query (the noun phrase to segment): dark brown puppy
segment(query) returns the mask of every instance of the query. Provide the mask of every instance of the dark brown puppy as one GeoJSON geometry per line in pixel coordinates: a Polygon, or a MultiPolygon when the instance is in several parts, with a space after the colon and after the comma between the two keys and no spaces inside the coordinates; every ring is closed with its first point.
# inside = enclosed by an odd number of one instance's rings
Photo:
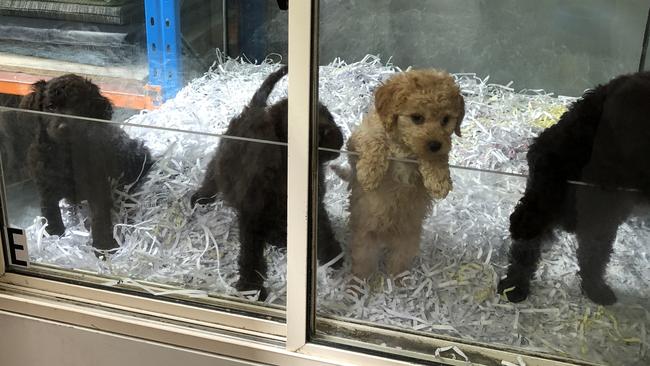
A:
{"type": "Polygon", "coordinates": [[[509,289],[505,295],[514,302],[523,301],[528,295],[530,282],[539,261],[542,243],[551,236],[552,230],[557,227],[576,233],[578,241],[577,255],[583,291],[594,302],[605,305],[615,303],[616,296],[603,277],[608,263],[619,225],[628,217],[635,206],[650,199],[650,87],[650,72],[643,72],[618,77],[589,91],[565,113],[557,124],[542,132],[531,146],[527,156],[530,172],[524,196],[519,202],[510,218],[510,232],[514,242],[510,252],[510,264],[506,277],[498,285],[499,294],[509,289]],[[584,181],[588,186],[572,184],[568,181],[584,181]]]}
{"type": "MultiPolygon", "coordinates": [[[[260,299],[267,298],[263,285],[267,267],[264,251],[265,243],[286,246],[287,206],[287,146],[227,139],[221,141],[214,156],[209,163],[202,185],[191,199],[192,204],[213,202],[218,193],[222,193],[224,201],[237,211],[240,232],[239,279],[236,286],[239,290],[260,289],[260,299]]],[[[287,66],[269,75],[240,115],[231,120],[226,135],[287,143],[287,98],[267,107],[267,99],[274,86],[287,72],[287,66]]],[[[319,186],[318,257],[321,262],[328,262],[341,252],[340,245],[335,237],[322,201],[325,193],[324,174],[324,164],[340,154],[322,151],[319,155],[319,186]]],[[[327,108],[319,103],[319,146],[332,149],[341,149],[344,137],[327,108]]]]}
{"type": "Polygon", "coordinates": [[[62,235],[65,230],[58,202],[64,198],[73,203],[79,203],[84,200],[88,201],[91,217],[92,243],[96,249],[109,250],[118,247],[112,233],[111,210],[113,206],[111,180],[117,181],[118,186],[132,185],[144,177],[153,163],[149,151],[141,141],[130,138],[122,129],[113,124],[68,118],[60,115],[72,115],[107,120],[111,120],[113,108],[109,100],[102,96],[98,87],[90,81],[77,75],[69,74],[46,81],[39,81],[32,86],[33,91],[22,100],[24,108],[61,114],[56,116],[41,115],[36,139],[29,148],[28,157],[31,174],[39,189],[42,213],[48,221],[47,232],[54,235],[62,235]]]}

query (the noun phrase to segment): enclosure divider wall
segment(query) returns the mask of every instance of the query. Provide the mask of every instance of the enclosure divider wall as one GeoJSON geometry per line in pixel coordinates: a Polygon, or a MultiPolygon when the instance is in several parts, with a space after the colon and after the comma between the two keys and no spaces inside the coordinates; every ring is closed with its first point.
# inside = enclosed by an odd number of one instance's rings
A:
{"type": "Polygon", "coordinates": [[[287,350],[296,351],[307,342],[308,301],[307,267],[308,249],[308,210],[309,192],[308,188],[309,166],[309,127],[311,103],[310,76],[312,67],[311,46],[314,41],[311,29],[312,23],[311,14],[314,1],[292,2],[289,12],[289,23],[288,62],[291,66],[289,70],[288,138],[288,142],[287,217],[287,328],[287,350]]]}

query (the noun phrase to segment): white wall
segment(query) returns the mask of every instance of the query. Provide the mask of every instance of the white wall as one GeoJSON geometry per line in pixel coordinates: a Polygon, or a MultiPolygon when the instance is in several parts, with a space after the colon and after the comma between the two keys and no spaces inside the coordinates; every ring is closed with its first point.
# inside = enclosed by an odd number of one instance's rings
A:
{"type": "Polygon", "coordinates": [[[250,366],[259,364],[244,362],[199,352],[185,350],[160,344],[140,340],[37,319],[0,311],[0,366],[175,366],[250,366]]]}

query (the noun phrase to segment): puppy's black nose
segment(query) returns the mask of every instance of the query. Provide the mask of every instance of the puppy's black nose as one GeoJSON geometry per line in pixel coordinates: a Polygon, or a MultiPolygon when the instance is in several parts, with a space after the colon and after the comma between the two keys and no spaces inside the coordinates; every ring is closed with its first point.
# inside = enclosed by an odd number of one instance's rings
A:
{"type": "Polygon", "coordinates": [[[431,141],[428,146],[429,146],[430,151],[435,152],[441,149],[441,143],[437,141],[431,141]]]}

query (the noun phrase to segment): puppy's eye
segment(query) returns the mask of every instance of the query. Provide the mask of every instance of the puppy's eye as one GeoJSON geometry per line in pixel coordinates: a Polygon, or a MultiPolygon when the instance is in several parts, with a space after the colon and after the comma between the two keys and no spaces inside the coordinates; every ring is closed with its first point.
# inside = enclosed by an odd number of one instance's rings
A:
{"type": "Polygon", "coordinates": [[[52,103],[51,103],[47,105],[45,109],[46,109],[46,110],[51,112],[56,110],[56,106],[52,103]]]}
{"type": "Polygon", "coordinates": [[[450,117],[447,115],[446,117],[445,115],[441,122],[442,126],[446,126],[449,122],[450,121],[450,117]]]}
{"type": "Polygon", "coordinates": [[[414,114],[410,116],[413,123],[418,125],[423,123],[424,122],[424,118],[422,115],[418,114],[414,114]]]}

